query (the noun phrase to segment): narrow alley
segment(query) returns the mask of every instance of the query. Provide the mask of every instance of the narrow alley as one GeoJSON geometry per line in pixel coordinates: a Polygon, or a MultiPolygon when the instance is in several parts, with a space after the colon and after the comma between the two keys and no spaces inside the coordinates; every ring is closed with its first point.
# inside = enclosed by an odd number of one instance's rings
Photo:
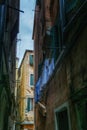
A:
{"type": "Polygon", "coordinates": [[[0,0],[0,130],[87,130],[87,0],[23,0],[0,0]],[[32,15],[27,9],[27,11],[23,10],[28,8],[32,11],[32,15]],[[19,42],[21,43],[21,48],[19,48],[19,42]],[[21,53],[18,55],[19,51],[21,53]]]}

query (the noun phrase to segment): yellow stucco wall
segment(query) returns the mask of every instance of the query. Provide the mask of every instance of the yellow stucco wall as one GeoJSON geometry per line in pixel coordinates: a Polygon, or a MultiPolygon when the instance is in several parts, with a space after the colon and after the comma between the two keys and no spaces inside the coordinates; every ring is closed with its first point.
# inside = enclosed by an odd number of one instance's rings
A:
{"type": "Polygon", "coordinates": [[[18,76],[18,80],[20,81],[17,88],[17,95],[18,109],[20,122],[25,121],[34,121],[34,110],[32,111],[27,112],[25,111],[26,107],[26,102],[27,98],[34,98],[34,86],[31,87],[30,84],[30,80],[29,82],[30,78],[30,74],[34,74],[34,66],[31,66],[29,63],[29,55],[33,55],[33,51],[26,51],[24,55],[23,59],[19,68],[18,73],[20,70],[20,76],[18,76]]]}

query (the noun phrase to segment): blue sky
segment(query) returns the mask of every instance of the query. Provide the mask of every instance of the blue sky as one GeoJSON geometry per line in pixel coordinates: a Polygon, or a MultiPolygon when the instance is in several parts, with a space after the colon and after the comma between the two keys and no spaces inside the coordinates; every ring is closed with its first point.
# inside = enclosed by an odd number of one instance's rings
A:
{"type": "Polygon", "coordinates": [[[21,41],[18,41],[17,46],[17,56],[19,59],[19,65],[23,57],[25,50],[28,49],[33,50],[33,42],[32,38],[33,24],[34,15],[34,11],[33,11],[35,7],[35,1],[37,0],[20,0],[20,10],[23,10],[24,12],[25,13],[20,13],[20,25],[19,30],[18,39],[21,39],[21,41]]]}

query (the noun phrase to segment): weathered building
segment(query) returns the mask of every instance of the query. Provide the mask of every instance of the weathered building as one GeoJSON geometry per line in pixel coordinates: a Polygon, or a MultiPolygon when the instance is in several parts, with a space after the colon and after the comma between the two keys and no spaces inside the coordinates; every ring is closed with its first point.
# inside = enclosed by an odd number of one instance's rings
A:
{"type": "Polygon", "coordinates": [[[86,61],[87,53],[87,42],[86,44],[87,38],[87,0],[82,1],[82,0],[47,0],[36,0],[36,4],[34,22],[33,37],[34,41],[35,63],[35,130],[49,130],[47,129],[54,130],[86,130],[87,128],[86,124],[87,120],[86,116],[87,114],[87,59],[86,61]]]}
{"type": "Polygon", "coordinates": [[[19,81],[17,88],[17,106],[16,104],[17,108],[17,123],[16,127],[17,125],[16,129],[19,130],[29,129],[33,130],[34,128],[34,54],[32,50],[26,50],[24,55],[22,61],[18,70],[18,83],[19,81]]]}
{"type": "Polygon", "coordinates": [[[16,51],[17,35],[19,28],[19,0],[13,0],[15,1],[9,0],[0,0],[0,129],[3,130],[14,130],[15,128],[15,85],[16,81],[15,77],[16,77],[15,73],[16,69],[16,51]]]}

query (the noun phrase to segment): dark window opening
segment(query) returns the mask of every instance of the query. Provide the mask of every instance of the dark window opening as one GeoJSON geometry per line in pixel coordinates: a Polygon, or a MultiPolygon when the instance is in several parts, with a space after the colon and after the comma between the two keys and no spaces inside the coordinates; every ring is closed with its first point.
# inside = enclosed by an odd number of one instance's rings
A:
{"type": "Polygon", "coordinates": [[[58,112],[56,113],[57,123],[58,130],[69,130],[68,116],[67,109],[64,110],[60,112],[58,112]]]}

